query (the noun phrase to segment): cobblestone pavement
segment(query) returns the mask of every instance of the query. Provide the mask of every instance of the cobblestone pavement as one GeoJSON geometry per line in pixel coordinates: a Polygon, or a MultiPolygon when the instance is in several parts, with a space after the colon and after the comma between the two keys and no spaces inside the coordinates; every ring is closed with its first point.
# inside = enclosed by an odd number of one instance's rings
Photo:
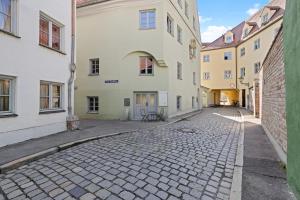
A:
{"type": "Polygon", "coordinates": [[[76,146],[21,167],[0,176],[0,200],[7,199],[19,199],[46,200],[51,199],[60,200],[79,199],[84,200],[101,199],[116,200],[120,199],[131,200],[144,199],[148,200],[165,199],[173,200],[180,199],[188,200],[199,199],[203,200],[218,199],[229,199],[240,128],[240,124],[236,120],[240,119],[236,109],[212,108],[189,120],[151,130],[135,132],[106,138],[76,146]]]}

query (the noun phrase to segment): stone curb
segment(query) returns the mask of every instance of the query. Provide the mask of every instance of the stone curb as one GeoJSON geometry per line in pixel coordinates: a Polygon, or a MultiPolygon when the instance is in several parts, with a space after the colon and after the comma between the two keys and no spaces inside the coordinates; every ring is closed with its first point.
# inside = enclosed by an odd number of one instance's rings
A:
{"type": "MultiPolygon", "coordinates": [[[[0,174],[3,174],[9,171],[17,168],[21,166],[39,159],[47,156],[61,151],[81,144],[92,141],[104,138],[109,137],[115,136],[123,134],[136,132],[140,130],[141,129],[135,129],[130,131],[118,132],[100,136],[92,137],[67,143],[53,147],[43,151],[23,157],[18,159],[4,164],[0,166],[0,174]]],[[[145,130],[149,130],[166,126],[191,118],[201,113],[201,109],[200,111],[196,111],[191,113],[186,116],[173,121],[162,125],[158,125],[153,127],[144,129],[145,130]]]]}
{"type": "Polygon", "coordinates": [[[237,111],[240,113],[241,117],[241,134],[239,138],[237,153],[235,165],[234,167],[233,178],[230,195],[230,200],[241,200],[242,198],[242,180],[243,166],[244,158],[243,160],[244,152],[244,136],[245,130],[244,117],[241,111],[237,111]]]}

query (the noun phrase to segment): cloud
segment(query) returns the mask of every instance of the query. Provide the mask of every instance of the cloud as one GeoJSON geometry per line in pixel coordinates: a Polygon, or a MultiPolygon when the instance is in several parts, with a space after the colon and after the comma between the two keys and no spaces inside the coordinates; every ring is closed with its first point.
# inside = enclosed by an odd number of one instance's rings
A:
{"type": "Polygon", "coordinates": [[[250,16],[254,15],[255,13],[259,11],[260,6],[261,5],[257,3],[252,6],[254,7],[249,8],[246,13],[250,16]]]}
{"type": "Polygon", "coordinates": [[[212,42],[221,36],[229,30],[233,28],[229,26],[225,27],[227,26],[208,26],[207,30],[202,32],[201,34],[202,42],[212,42]]]}
{"type": "Polygon", "coordinates": [[[213,19],[211,17],[207,17],[199,16],[199,22],[201,23],[205,23],[210,21],[213,19]]]}

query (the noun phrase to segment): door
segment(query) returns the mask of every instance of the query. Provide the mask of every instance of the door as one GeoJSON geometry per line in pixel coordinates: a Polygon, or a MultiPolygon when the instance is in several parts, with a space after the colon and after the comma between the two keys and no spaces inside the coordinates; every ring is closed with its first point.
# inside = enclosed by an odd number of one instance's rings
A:
{"type": "Polygon", "coordinates": [[[134,119],[137,120],[142,120],[142,113],[147,112],[157,112],[158,108],[157,99],[157,93],[135,93],[135,97],[134,110],[134,119]]]}
{"type": "Polygon", "coordinates": [[[246,107],[246,91],[244,88],[242,91],[242,107],[246,107]]]}

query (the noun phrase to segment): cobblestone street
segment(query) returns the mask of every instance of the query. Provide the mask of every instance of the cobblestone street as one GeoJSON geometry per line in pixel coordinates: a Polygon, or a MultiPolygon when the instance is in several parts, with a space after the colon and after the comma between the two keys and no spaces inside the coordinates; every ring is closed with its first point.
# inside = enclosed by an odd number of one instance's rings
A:
{"type": "Polygon", "coordinates": [[[173,124],[150,130],[123,134],[94,141],[79,145],[41,159],[0,176],[0,200],[7,199],[23,199],[41,200],[54,199],[59,200],[80,199],[84,200],[101,199],[115,200],[119,199],[132,200],[145,199],[149,200],[162,199],[182,199],[187,200],[200,199],[204,200],[217,199],[229,199],[240,131],[239,114],[236,109],[217,108],[205,109],[201,114],[190,119],[173,124]]]}

